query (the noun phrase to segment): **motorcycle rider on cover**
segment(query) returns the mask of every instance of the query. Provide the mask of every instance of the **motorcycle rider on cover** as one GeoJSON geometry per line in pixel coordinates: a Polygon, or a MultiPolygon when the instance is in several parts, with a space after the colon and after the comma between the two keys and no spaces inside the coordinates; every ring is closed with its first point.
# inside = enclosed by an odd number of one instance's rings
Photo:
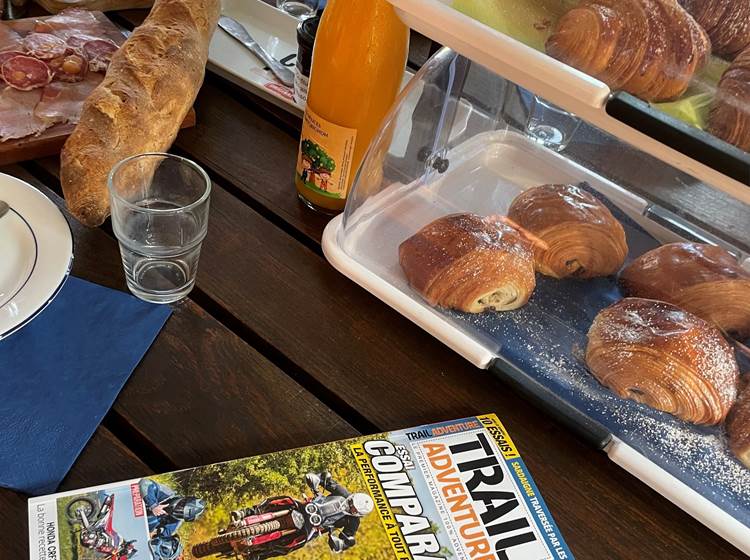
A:
{"type": "MultiPolygon", "coordinates": [[[[374,506],[372,498],[365,493],[352,493],[332,479],[331,474],[326,471],[319,474],[309,472],[305,477],[305,482],[316,496],[307,504],[299,504],[309,513],[313,511],[312,516],[320,516],[313,521],[318,530],[309,535],[307,539],[294,546],[282,550],[251,552],[245,555],[246,560],[260,560],[285,555],[304,546],[321,533],[328,533],[328,545],[333,553],[340,553],[356,545],[355,538],[361,519],[372,511],[374,506]],[[327,491],[328,495],[323,494],[320,489],[327,491]],[[308,507],[314,503],[314,508],[308,507]]],[[[232,525],[240,527],[245,519],[264,514],[275,508],[280,498],[270,498],[256,506],[231,512],[232,525]]]]}
{"type": "Polygon", "coordinates": [[[205,504],[200,498],[179,496],[169,487],[144,477],[139,483],[139,488],[147,514],[147,519],[150,535],[149,548],[154,560],[175,560],[181,556],[183,548],[177,531],[184,522],[193,522],[202,515],[205,509],[205,504]]]}

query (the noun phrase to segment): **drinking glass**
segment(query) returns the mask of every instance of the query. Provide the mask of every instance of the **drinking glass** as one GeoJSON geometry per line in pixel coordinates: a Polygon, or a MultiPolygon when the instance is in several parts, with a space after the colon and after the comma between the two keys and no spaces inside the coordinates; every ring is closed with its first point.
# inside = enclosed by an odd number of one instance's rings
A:
{"type": "Polygon", "coordinates": [[[129,290],[140,299],[154,303],[171,303],[185,298],[194,286],[201,247],[207,228],[211,182],[205,171],[195,163],[185,158],[163,153],[148,153],[128,158],[117,164],[110,173],[108,183],[110,196],[113,231],[118,240],[129,290]]]}
{"type": "Polygon", "coordinates": [[[299,19],[302,19],[313,15],[319,6],[319,0],[276,0],[277,9],[278,8],[299,19]]]}
{"type": "Polygon", "coordinates": [[[527,134],[546,147],[558,152],[565,149],[581,123],[580,119],[574,115],[534,95],[531,99],[526,127],[527,134]]]}

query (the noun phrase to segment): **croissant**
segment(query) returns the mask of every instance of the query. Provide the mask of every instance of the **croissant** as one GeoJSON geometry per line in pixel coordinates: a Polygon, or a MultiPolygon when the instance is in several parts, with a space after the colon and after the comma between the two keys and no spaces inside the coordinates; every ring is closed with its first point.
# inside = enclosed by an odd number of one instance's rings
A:
{"type": "Polygon", "coordinates": [[[431,304],[477,314],[487,309],[502,311],[519,308],[527,302],[535,287],[533,252],[532,243],[518,230],[502,220],[490,217],[485,218],[469,213],[444,216],[430,223],[399,246],[399,261],[410,285],[431,304]]]}
{"type": "Polygon", "coordinates": [[[576,185],[550,184],[528,189],[515,198],[508,211],[509,218],[547,243],[547,250],[538,245],[535,246],[535,259],[536,269],[543,274],[557,278],[575,277],[589,278],[614,274],[621,268],[628,251],[624,229],[604,204],[588,192],[576,185]]]}
{"type": "Polygon", "coordinates": [[[585,360],[590,371],[600,382],[620,396],[643,403],[693,423],[713,425],[723,421],[736,397],[739,372],[732,348],[713,325],[669,303],[639,298],[626,298],[601,311],[596,317],[589,331],[585,360]]]}
{"type": "Polygon", "coordinates": [[[672,303],[708,321],[715,323],[721,330],[742,337],[750,336],[750,273],[741,268],[733,255],[719,247],[702,243],[683,242],[664,245],[646,253],[628,265],[622,272],[619,279],[621,287],[627,295],[660,300],[672,303]]]}
{"type": "Polygon", "coordinates": [[[729,444],[730,448],[740,461],[750,468],[750,381],[746,381],[737,400],[731,410],[727,418],[726,428],[729,439],[729,444]]]}
{"type": "Polygon", "coordinates": [[[681,0],[681,4],[707,33],[710,38],[713,52],[719,56],[732,60],[742,51],[750,46],[750,2],[746,0],[681,0]]]}
{"type": "Polygon", "coordinates": [[[623,90],[648,101],[662,101],[673,100],[684,93],[695,72],[707,62],[711,48],[709,38],[692,17],[674,0],[583,0],[578,6],[565,13],[558,21],[545,46],[548,54],[561,61],[605,82],[614,90],[623,90]]]}
{"type": "Polygon", "coordinates": [[[738,147],[743,150],[750,152],[750,46],[740,54],[723,74],[719,82],[717,92],[709,112],[708,131],[725,141],[738,147]]]}

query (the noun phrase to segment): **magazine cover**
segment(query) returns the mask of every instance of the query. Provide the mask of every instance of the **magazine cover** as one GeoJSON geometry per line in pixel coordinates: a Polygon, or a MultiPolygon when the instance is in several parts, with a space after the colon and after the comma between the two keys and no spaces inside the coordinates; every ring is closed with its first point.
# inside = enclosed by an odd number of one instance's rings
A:
{"type": "Polygon", "coordinates": [[[216,559],[261,560],[284,557],[290,560],[316,560],[330,558],[373,560],[548,560],[573,558],[507,431],[495,415],[491,414],[264,455],[86,489],[29,499],[30,559],[35,560],[165,560],[216,559]]]}

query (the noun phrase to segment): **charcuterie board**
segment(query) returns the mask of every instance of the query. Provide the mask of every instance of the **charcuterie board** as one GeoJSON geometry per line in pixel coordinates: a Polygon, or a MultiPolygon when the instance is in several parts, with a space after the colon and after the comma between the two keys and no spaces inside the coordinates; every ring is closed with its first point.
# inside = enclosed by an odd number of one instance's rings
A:
{"type": "MultiPolygon", "coordinates": [[[[44,157],[58,154],[69,135],[73,132],[76,125],[69,123],[55,125],[43,131],[39,134],[0,142],[0,165],[5,165],[16,162],[44,157]]],[[[110,40],[119,46],[125,42],[126,38],[125,34],[101,12],[91,12],[101,25],[100,29],[102,37],[110,40]]],[[[0,22],[0,25],[8,27],[23,37],[31,31],[38,22],[48,18],[42,17],[37,17],[18,20],[0,22]]],[[[196,121],[195,112],[192,108],[182,125],[183,128],[194,126],[196,121]]]]}

